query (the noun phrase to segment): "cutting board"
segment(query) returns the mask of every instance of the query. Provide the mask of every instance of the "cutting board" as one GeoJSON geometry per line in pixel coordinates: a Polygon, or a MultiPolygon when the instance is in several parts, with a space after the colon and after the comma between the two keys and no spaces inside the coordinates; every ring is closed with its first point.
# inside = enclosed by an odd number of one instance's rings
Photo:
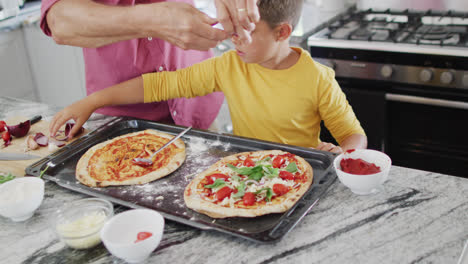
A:
{"type": "MultiPolygon", "coordinates": [[[[30,150],[26,153],[39,156],[40,158],[28,160],[6,161],[0,161],[0,172],[5,173],[11,172],[14,176],[20,177],[25,175],[25,168],[39,160],[44,157],[49,155],[54,152],[49,150],[48,146],[44,147],[40,147],[35,150],[30,150]]],[[[27,135],[22,138],[13,138],[13,139],[10,145],[4,148],[0,149],[0,152],[5,153],[25,153],[24,151],[26,146],[25,142],[27,135]]],[[[43,133],[44,135],[49,136],[49,126],[50,122],[44,120],[40,120],[40,121],[32,125],[28,134],[29,135],[34,135],[39,132],[43,133]]],[[[32,117],[13,117],[5,120],[8,125],[12,125],[17,124],[26,120],[32,117]]],[[[74,139],[66,143],[68,144],[79,137],[74,137],[74,139]]],[[[88,132],[86,131],[81,134],[82,136],[88,132]]],[[[0,140],[0,144],[3,144],[3,140],[0,140]]]]}

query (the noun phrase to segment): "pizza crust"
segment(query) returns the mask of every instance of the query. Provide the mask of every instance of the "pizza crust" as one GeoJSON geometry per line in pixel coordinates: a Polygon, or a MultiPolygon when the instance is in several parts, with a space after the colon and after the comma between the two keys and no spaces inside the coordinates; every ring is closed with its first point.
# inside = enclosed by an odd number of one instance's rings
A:
{"type": "Polygon", "coordinates": [[[219,172],[218,168],[228,163],[237,161],[239,156],[261,157],[272,154],[273,155],[279,155],[286,154],[287,152],[276,150],[271,150],[267,151],[243,152],[223,158],[214,164],[206,170],[195,177],[186,188],[184,192],[184,199],[187,207],[214,218],[239,217],[255,217],[272,213],[283,213],[290,209],[304,194],[309,188],[312,183],[313,177],[313,173],[312,168],[309,163],[302,158],[296,155],[295,157],[299,163],[297,165],[300,170],[304,172],[307,177],[306,182],[301,184],[301,187],[296,191],[291,191],[282,196],[274,198],[272,202],[262,205],[257,205],[249,206],[246,208],[237,208],[225,207],[205,200],[198,194],[197,187],[200,182],[208,175],[219,172]]]}
{"type": "Polygon", "coordinates": [[[134,185],[147,183],[161,178],[171,173],[181,166],[184,161],[186,156],[185,145],[181,139],[177,139],[174,143],[181,151],[172,156],[167,165],[145,175],[136,178],[119,181],[114,181],[108,180],[102,181],[98,181],[90,176],[88,172],[88,167],[89,161],[96,151],[104,147],[105,146],[125,137],[132,137],[140,134],[147,133],[153,134],[157,136],[169,139],[171,139],[175,136],[149,129],[141,131],[123,135],[101,143],[94,146],[87,151],[80,159],[77,164],[76,171],[76,179],[83,184],[92,187],[118,186],[119,185],[134,185]]]}

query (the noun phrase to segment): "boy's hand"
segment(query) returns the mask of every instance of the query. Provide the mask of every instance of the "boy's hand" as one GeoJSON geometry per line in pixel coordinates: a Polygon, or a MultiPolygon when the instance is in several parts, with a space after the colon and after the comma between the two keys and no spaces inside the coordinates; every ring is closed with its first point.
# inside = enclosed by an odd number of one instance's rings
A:
{"type": "Polygon", "coordinates": [[[326,151],[339,154],[343,153],[343,152],[342,148],[331,143],[325,142],[321,142],[315,149],[326,151]]]}
{"type": "Polygon", "coordinates": [[[68,120],[73,119],[75,122],[75,124],[70,132],[68,136],[70,140],[79,130],[86,121],[87,121],[95,109],[91,106],[89,104],[86,99],[78,101],[58,112],[53,118],[49,127],[49,131],[51,136],[55,136],[56,133],[68,120]]]}

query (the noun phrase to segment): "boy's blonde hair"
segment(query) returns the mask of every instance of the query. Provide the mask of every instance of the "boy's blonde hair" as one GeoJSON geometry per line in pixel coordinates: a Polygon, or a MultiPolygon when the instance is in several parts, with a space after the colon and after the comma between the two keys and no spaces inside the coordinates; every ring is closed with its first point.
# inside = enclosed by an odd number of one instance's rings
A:
{"type": "Polygon", "coordinates": [[[265,21],[272,29],[281,23],[288,22],[294,29],[298,22],[300,18],[302,12],[303,0],[258,0],[257,4],[259,9],[261,20],[265,21]]]}

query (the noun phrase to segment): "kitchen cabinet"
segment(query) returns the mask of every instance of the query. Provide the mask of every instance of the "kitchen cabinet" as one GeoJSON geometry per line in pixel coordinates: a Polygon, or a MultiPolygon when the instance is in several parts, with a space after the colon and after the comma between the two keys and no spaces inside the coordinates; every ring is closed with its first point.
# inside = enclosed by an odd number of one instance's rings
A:
{"type": "Polygon", "coordinates": [[[7,31],[0,31],[0,94],[3,96],[7,96],[21,98],[36,101],[38,100],[34,84],[29,65],[27,53],[25,51],[25,43],[21,28],[18,28],[7,31]]]}
{"type": "Polygon", "coordinates": [[[57,45],[52,38],[46,36],[39,27],[38,22],[32,24],[23,26],[22,31],[24,35],[26,50],[28,55],[31,68],[31,72],[37,91],[37,98],[40,102],[61,107],[66,106],[86,96],[84,66],[82,52],[81,48],[62,45],[57,45]]]}

